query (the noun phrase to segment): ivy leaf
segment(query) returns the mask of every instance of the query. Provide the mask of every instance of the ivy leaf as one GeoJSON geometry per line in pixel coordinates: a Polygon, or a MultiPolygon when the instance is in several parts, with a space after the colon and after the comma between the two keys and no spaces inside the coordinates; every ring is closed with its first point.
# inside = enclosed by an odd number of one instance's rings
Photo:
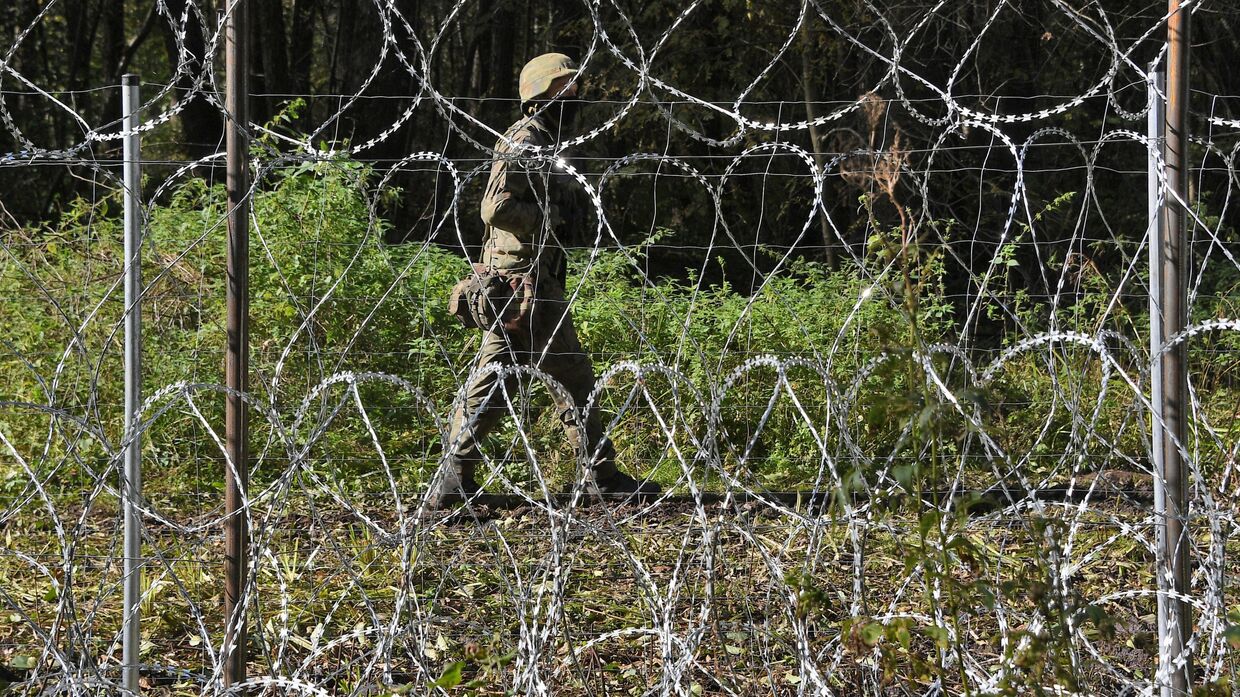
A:
{"type": "Polygon", "coordinates": [[[457,686],[462,682],[462,671],[465,664],[463,661],[456,661],[446,667],[442,674],[431,686],[447,690],[457,686]]]}
{"type": "Polygon", "coordinates": [[[1227,642],[1230,647],[1234,650],[1240,649],[1240,625],[1231,625],[1226,628],[1223,633],[1223,637],[1227,642]]]}
{"type": "Polygon", "coordinates": [[[864,626],[861,631],[861,639],[867,647],[872,647],[878,644],[884,633],[884,625],[876,622],[870,623],[864,626]]]}

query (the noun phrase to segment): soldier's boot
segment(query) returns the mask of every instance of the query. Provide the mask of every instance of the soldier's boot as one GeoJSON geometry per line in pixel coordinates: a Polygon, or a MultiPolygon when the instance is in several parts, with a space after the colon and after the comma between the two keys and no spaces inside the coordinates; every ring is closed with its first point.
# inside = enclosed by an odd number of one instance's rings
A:
{"type": "Polygon", "coordinates": [[[449,439],[449,454],[440,479],[427,497],[427,506],[432,509],[439,508],[463,501],[481,491],[475,477],[477,464],[483,460],[479,440],[496,425],[504,410],[487,404],[495,378],[495,373],[488,373],[471,385],[468,402],[454,413],[449,439]],[[475,415],[471,421],[467,416],[471,414],[475,415]]]}
{"type": "Polygon", "coordinates": [[[601,480],[596,479],[595,483],[601,493],[608,495],[620,495],[624,494],[635,495],[640,500],[646,499],[659,494],[663,489],[655,482],[647,480],[640,481],[621,471],[615,470],[611,476],[601,480]]]}
{"type": "MultiPolygon", "coordinates": [[[[650,480],[640,481],[617,469],[615,462],[615,450],[610,440],[604,435],[601,420],[596,411],[587,416],[585,427],[585,435],[587,442],[587,451],[594,457],[591,465],[593,480],[601,493],[607,495],[636,495],[640,500],[659,494],[662,490],[658,484],[650,480]]],[[[560,417],[569,435],[569,439],[575,447],[582,435],[577,428],[572,409],[566,409],[560,412],[560,417]]]]}
{"type": "Polygon", "coordinates": [[[474,473],[475,468],[473,462],[450,462],[435,488],[427,498],[427,507],[431,509],[440,509],[456,503],[462,502],[480,491],[480,487],[475,478],[474,473]]]}

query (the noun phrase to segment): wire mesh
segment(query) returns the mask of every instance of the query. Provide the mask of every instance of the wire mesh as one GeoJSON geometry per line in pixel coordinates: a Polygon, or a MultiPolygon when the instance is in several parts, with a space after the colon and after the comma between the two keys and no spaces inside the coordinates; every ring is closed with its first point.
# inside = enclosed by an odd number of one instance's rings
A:
{"type": "MultiPolygon", "coordinates": [[[[1036,3],[461,2],[283,3],[284,76],[259,36],[252,135],[250,461],[244,512],[251,531],[245,597],[250,678],[231,692],[721,695],[1149,694],[1168,679],[1158,665],[1150,382],[1147,176],[1160,148],[1145,135],[1148,69],[1163,54],[1161,5],[1036,3]],[[587,202],[576,229],[543,229],[534,245],[565,252],[567,307],[598,378],[587,402],[557,415],[554,353],[537,366],[506,366],[495,396],[506,416],[483,442],[482,495],[455,507],[428,507],[432,484],[450,468],[453,418],[477,377],[483,332],[464,328],[447,312],[448,291],[484,253],[480,201],[518,110],[515,66],[488,75],[507,35],[509,55],[572,47],[588,104],[552,147],[520,152],[587,202]],[[621,500],[594,495],[590,452],[570,446],[562,425],[598,413],[623,471],[663,486],[661,495],[621,500]]],[[[0,181],[4,181],[0,422],[0,668],[12,694],[117,694],[121,686],[123,421],[120,138],[119,86],[84,83],[50,48],[103,3],[15,3],[0,60],[0,181]]],[[[224,244],[222,34],[211,3],[163,0],[122,5],[122,22],[166,34],[167,57],[135,39],[127,62],[143,69],[144,400],[137,430],[144,442],[142,690],[170,694],[223,694],[224,244]]],[[[1229,694],[1240,617],[1233,608],[1240,278],[1235,223],[1237,99],[1215,59],[1229,45],[1211,34],[1194,69],[1188,329],[1165,343],[1189,347],[1193,650],[1199,681],[1229,694]]],[[[1185,2],[1198,21],[1228,26],[1238,13],[1226,3],[1185,2]]]]}

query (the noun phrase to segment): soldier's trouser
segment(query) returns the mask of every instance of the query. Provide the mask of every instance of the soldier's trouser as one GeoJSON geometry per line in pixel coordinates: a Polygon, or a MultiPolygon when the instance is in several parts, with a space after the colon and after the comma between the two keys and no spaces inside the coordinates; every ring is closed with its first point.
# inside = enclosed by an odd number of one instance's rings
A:
{"type": "MultiPolygon", "coordinates": [[[[481,369],[491,364],[536,366],[560,382],[571,397],[572,403],[552,392],[556,410],[575,455],[582,444],[583,435],[595,478],[600,481],[611,477],[616,471],[613,445],[604,437],[602,424],[597,409],[591,409],[584,419],[584,435],[576,425],[574,409],[583,410],[596,382],[592,364],[582,347],[574,328],[563,289],[557,281],[540,276],[537,280],[535,298],[529,318],[522,330],[509,332],[497,327],[487,330],[474,369],[481,369]]],[[[519,378],[512,376],[502,388],[495,372],[478,375],[469,386],[464,405],[453,416],[448,446],[451,450],[450,464],[463,480],[473,480],[477,464],[483,459],[479,443],[498,423],[508,411],[508,399],[517,399],[519,378]]]]}

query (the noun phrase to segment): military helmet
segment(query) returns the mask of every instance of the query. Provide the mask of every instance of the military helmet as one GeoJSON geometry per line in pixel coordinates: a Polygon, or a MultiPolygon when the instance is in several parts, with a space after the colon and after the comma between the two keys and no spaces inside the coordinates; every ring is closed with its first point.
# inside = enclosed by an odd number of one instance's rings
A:
{"type": "Polygon", "coordinates": [[[519,94],[521,101],[525,103],[545,96],[554,80],[561,77],[575,75],[578,71],[576,63],[566,55],[559,53],[546,53],[532,59],[522,68],[519,79],[519,94]]]}

